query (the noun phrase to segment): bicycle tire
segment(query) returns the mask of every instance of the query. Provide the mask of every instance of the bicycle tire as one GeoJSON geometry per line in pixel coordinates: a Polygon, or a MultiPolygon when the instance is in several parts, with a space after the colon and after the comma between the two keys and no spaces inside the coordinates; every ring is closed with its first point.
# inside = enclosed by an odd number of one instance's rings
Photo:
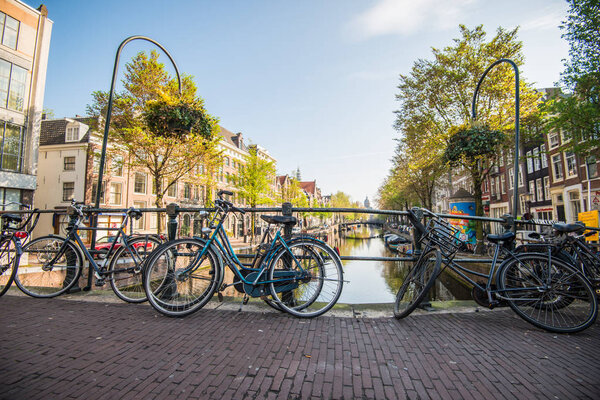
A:
{"type": "Polygon", "coordinates": [[[312,318],[323,314],[333,307],[339,298],[343,287],[343,272],[341,260],[334,249],[324,243],[314,240],[297,240],[288,244],[289,251],[286,247],[280,249],[269,266],[268,277],[269,281],[274,281],[269,284],[272,298],[281,309],[294,316],[304,318],[312,318]],[[293,280],[281,279],[279,275],[288,273],[299,276],[293,280]],[[289,260],[290,254],[293,254],[298,263],[289,260]]]}
{"type": "Polygon", "coordinates": [[[206,245],[206,241],[195,238],[184,238],[163,244],[152,254],[144,268],[143,283],[146,295],[151,305],[162,314],[172,317],[182,317],[190,314],[200,309],[210,300],[217,289],[222,272],[222,266],[219,258],[212,248],[208,248],[199,266],[188,274],[177,274],[187,268],[195,261],[198,254],[206,245]],[[205,284],[194,284],[194,282],[205,282],[205,284]]]}
{"type": "Polygon", "coordinates": [[[57,236],[45,236],[33,240],[24,246],[15,278],[15,282],[21,291],[30,296],[38,298],[51,298],[64,293],[74,286],[80,277],[83,263],[81,254],[75,244],[63,237],[57,236]],[[62,255],[51,265],[47,264],[55,257],[57,252],[66,241],[66,247],[62,255]]]}
{"type": "Polygon", "coordinates": [[[147,300],[143,284],[143,267],[145,262],[151,253],[163,243],[160,240],[151,236],[146,237],[137,237],[128,239],[128,247],[123,245],[118,249],[111,258],[108,273],[110,284],[115,295],[126,302],[133,303],[141,303],[147,300]]]}
{"type": "Polygon", "coordinates": [[[13,282],[18,268],[19,258],[17,251],[16,252],[17,247],[15,240],[10,237],[4,237],[0,242],[0,296],[4,295],[9,289],[13,282]],[[11,249],[11,242],[13,248],[11,249]]]}
{"type": "Polygon", "coordinates": [[[581,331],[592,325],[597,317],[597,304],[594,291],[588,280],[573,267],[556,258],[552,258],[552,262],[550,266],[548,257],[542,254],[522,253],[513,258],[502,263],[498,273],[498,287],[501,295],[506,298],[510,307],[522,318],[535,326],[548,331],[558,333],[573,333],[581,331]]]}
{"type": "Polygon", "coordinates": [[[401,319],[411,314],[419,305],[433,286],[435,281],[441,270],[442,255],[438,249],[433,248],[422,254],[416,264],[412,267],[399,290],[396,296],[394,307],[394,318],[401,319]]]}

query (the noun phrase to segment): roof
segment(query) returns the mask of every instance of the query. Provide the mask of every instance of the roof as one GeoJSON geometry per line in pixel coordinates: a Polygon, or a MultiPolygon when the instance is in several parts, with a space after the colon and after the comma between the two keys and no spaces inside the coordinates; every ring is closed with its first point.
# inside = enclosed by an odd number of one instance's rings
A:
{"type": "Polygon", "coordinates": [[[301,182],[299,182],[299,185],[301,189],[310,194],[316,195],[316,179],[315,181],[301,182]]]}
{"type": "MultiPolygon", "coordinates": [[[[39,144],[40,146],[47,145],[65,144],[65,137],[67,124],[73,121],[80,122],[88,126],[92,117],[78,117],[70,119],[66,118],[53,120],[42,120],[41,123],[40,139],[39,144]]],[[[90,131],[88,130],[78,143],[86,143],[89,141],[90,131]]]]}
{"type": "Polygon", "coordinates": [[[462,188],[459,188],[450,198],[450,199],[469,198],[473,198],[473,195],[469,192],[466,190],[462,188]]]}
{"type": "Polygon", "coordinates": [[[277,183],[281,186],[282,186],[286,183],[284,182],[289,179],[288,175],[285,175],[281,176],[277,176],[276,179],[277,183]]]}
{"type": "Polygon", "coordinates": [[[243,141],[242,134],[240,133],[235,134],[219,125],[220,129],[220,133],[225,140],[225,141],[234,146],[244,151],[248,151],[248,149],[246,145],[245,145],[243,141]]]}

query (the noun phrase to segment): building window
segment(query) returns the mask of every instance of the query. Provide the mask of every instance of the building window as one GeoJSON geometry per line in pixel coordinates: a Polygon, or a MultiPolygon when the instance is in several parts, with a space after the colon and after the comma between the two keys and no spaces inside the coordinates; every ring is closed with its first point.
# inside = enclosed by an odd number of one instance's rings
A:
{"type": "Polygon", "coordinates": [[[170,186],[169,187],[167,191],[167,195],[171,197],[177,197],[177,182],[175,182],[170,186]]]}
{"type": "Polygon", "coordinates": [[[123,157],[119,156],[115,156],[112,160],[112,168],[114,176],[121,177],[123,176],[123,166],[124,160],[123,162],[123,157]]]}
{"type": "Polygon", "coordinates": [[[66,202],[70,201],[73,197],[74,193],[74,182],[63,182],[63,191],[62,202],[66,202]]]}
{"type": "Polygon", "coordinates": [[[540,163],[539,150],[540,149],[536,148],[534,149],[533,150],[533,157],[534,171],[539,171],[541,166],[540,163]]]}
{"type": "Polygon", "coordinates": [[[535,201],[535,181],[531,180],[533,181],[529,181],[529,192],[531,196],[532,201],[535,201]]]}
{"type": "Polygon", "coordinates": [[[518,184],[519,187],[523,187],[524,183],[523,178],[523,170],[520,164],[519,167],[518,184]]]}
{"type": "Polygon", "coordinates": [[[0,205],[0,210],[19,210],[20,206],[17,204],[8,204],[13,202],[15,203],[19,203],[23,202],[21,195],[21,190],[19,189],[0,188],[0,204],[6,204],[1,206],[0,205]]]}
{"type": "Polygon", "coordinates": [[[66,129],[65,142],[70,142],[79,141],[79,127],[69,127],[66,129]]]}
{"type": "Polygon", "coordinates": [[[566,166],[567,172],[567,178],[569,178],[577,176],[577,165],[576,161],[575,154],[571,152],[566,152],[565,155],[566,166]]]}
{"type": "Polygon", "coordinates": [[[75,170],[75,157],[64,157],[64,171],[70,171],[75,170]]]}
{"type": "Polygon", "coordinates": [[[542,179],[540,178],[536,180],[536,184],[537,200],[539,202],[544,200],[544,189],[542,183],[542,179]]]}
{"type": "MultiPolygon", "coordinates": [[[[134,229],[143,230],[145,229],[145,225],[146,213],[142,213],[142,217],[140,219],[132,221],[134,229]]],[[[142,209],[146,207],[146,202],[134,201],[132,205],[136,208],[142,209]]]]}
{"type": "Polygon", "coordinates": [[[555,181],[562,180],[563,178],[563,171],[562,158],[560,154],[554,154],[551,159],[552,163],[553,175],[553,180],[555,181]]]}
{"type": "Polygon", "coordinates": [[[122,201],[122,184],[120,183],[111,183],[110,204],[117,205],[121,205],[122,201]]]}
{"type": "Polygon", "coordinates": [[[24,128],[19,126],[6,123],[0,122],[0,128],[2,131],[2,140],[1,147],[2,151],[1,156],[1,169],[9,171],[20,172],[22,165],[24,138],[25,135],[24,128]]]}
{"type": "Polygon", "coordinates": [[[141,194],[146,194],[146,179],[147,177],[145,173],[136,172],[135,174],[134,183],[134,193],[141,194]]]}
{"type": "Polygon", "coordinates": [[[598,177],[598,171],[597,164],[595,156],[588,156],[586,160],[586,168],[587,179],[594,178],[598,177]]]}
{"type": "Polygon", "coordinates": [[[555,132],[551,132],[553,133],[549,133],[548,137],[549,147],[550,150],[557,148],[559,145],[559,134],[555,132]]]}
{"type": "Polygon", "coordinates": [[[4,60],[0,60],[0,107],[4,107],[23,112],[25,91],[27,78],[27,70],[12,64],[4,60]]]}
{"type": "Polygon", "coordinates": [[[549,200],[551,199],[550,194],[550,189],[549,176],[545,176],[543,179],[544,185],[544,196],[545,200],[549,200]]]}
{"type": "Polygon", "coordinates": [[[184,183],[184,198],[189,199],[191,199],[192,196],[191,191],[191,185],[188,183],[184,183]]]}
{"type": "Polygon", "coordinates": [[[579,192],[580,191],[576,190],[574,191],[570,191],[569,194],[569,199],[571,211],[571,217],[572,221],[577,221],[578,219],[578,215],[581,211],[581,205],[579,196],[579,192]]]}
{"type": "Polygon", "coordinates": [[[509,179],[508,186],[509,184],[509,189],[512,190],[514,186],[514,170],[515,169],[511,168],[508,170],[509,174],[509,179]]]}
{"type": "Polygon", "coordinates": [[[500,155],[498,160],[499,164],[499,167],[503,167],[504,165],[504,155],[502,150],[501,149],[500,155]]]}
{"type": "Polygon", "coordinates": [[[501,181],[501,190],[502,194],[505,194],[506,192],[506,188],[505,175],[501,175],[500,177],[501,181]]]}
{"type": "Polygon", "coordinates": [[[526,153],[527,165],[527,171],[529,174],[533,172],[533,164],[532,153],[533,152],[529,151],[526,153]]]}
{"type": "Polygon", "coordinates": [[[2,35],[2,44],[12,49],[16,50],[17,46],[17,42],[20,24],[19,21],[1,12],[0,13],[0,32],[2,35]]]}
{"type": "Polygon", "coordinates": [[[547,168],[548,166],[546,150],[546,148],[545,144],[542,144],[540,147],[540,152],[541,164],[542,168],[547,168]]]}
{"type": "MultiPolygon", "coordinates": [[[[92,202],[95,202],[97,194],[97,182],[94,182],[92,185],[92,202]]],[[[100,195],[100,203],[105,203],[105,182],[102,182],[102,187],[100,195]]]]}

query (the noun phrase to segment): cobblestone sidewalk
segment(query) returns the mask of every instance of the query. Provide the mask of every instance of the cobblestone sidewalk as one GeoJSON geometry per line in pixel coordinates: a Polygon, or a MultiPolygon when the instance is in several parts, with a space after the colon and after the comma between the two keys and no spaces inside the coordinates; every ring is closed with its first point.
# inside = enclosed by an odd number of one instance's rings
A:
{"type": "Polygon", "coordinates": [[[512,314],[510,310],[487,313],[441,314],[412,316],[400,321],[390,318],[346,318],[324,316],[311,320],[296,319],[285,314],[203,310],[181,320],[159,316],[150,306],[5,296],[0,299],[2,310],[0,317],[0,398],[5,399],[240,399],[273,399],[318,398],[353,399],[452,398],[457,399],[600,398],[600,332],[598,324],[578,335],[556,335],[538,330],[512,314]]]}

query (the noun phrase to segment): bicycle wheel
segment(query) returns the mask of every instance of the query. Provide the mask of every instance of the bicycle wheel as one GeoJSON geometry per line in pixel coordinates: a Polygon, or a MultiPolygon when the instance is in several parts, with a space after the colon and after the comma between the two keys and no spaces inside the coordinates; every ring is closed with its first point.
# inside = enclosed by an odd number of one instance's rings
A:
{"type": "Polygon", "coordinates": [[[597,305],[593,289],[587,279],[571,266],[555,258],[550,263],[548,257],[542,254],[518,254],[517,258],[508,260],[501,265],[498,274],[498,282],[500,294],[507,299],[510,306],[520,317],[536,326],[551,332],[564,333],[572,333],[581,331],[593,324],[597,316],[597,305]]]}
{"type": "Polygon", "coordinates": [[[340,296],[343,285],[343,276],[342,265],[338,255],[332,248],[325,244],[317,241],[302,240],[288,244],[290,250],[283,248],[276,254],[269,267],[268,280],[273,281],[269,284],[272,298],[281,309],[295,316],[308,318],[318,316],[326,312],[334,306],[340,296]]]}
{"type": "Polygon", "coordinates": [[[137,237],[128,240],[128,246],[121,246],[114,254],[110,261],[110,265],[108,270],[110,283],[111,287],[116,295],[121,299],[127,302],[134,303],[140,303],[147,300],[143,285],[143,265],[147,258],[162,242],[158,239],[151,236],[145,237],[137,237]]]}
{"type": "Polygon", "coordinates": [[[205,241],[191,238],[186,238],[170,242],[159,247],[150,258],[144,268],[144,289],[150,303],[156,310],[168,316],[184,316],[194,312],[201,308],[209,301],[216,290],[221,278],[221,266],[219,257],[212,249],[208,249],[200,259],[199,257],[205,246],[205,241]]]}
{"type": "Polygon", "coordinates": [[[404,318],[414,311],[425,298],[427,294],[433,286],[436,279],[440,272],[442,259],[441,252],[437,249],[431,249],[422,255],[409,272],[397,294],[394,309],[394,316],[398,319],[404,318]]]}
{"type": "Polygon", "coordinates": [[[14,241],[9,238],[11,237],[4,237],[0,242],[0,296],[6,293],[10,287],[14,279],[18,267],[19,257],[17,257],[16,245],[14,241]]]}
{"type": "Polygon", "coordinates": [[[24,246],[14,283],[25,293],[33,297],[42,298],[48,298],[57,296],[67,291],[78,281],[82,267],[82,258],[79,251],[73,243],[62,237],[54,236],[47,236],[33,240],[24,246]],[[66,246],[58,259],[54,259],[63,245],[66,246]]]}

